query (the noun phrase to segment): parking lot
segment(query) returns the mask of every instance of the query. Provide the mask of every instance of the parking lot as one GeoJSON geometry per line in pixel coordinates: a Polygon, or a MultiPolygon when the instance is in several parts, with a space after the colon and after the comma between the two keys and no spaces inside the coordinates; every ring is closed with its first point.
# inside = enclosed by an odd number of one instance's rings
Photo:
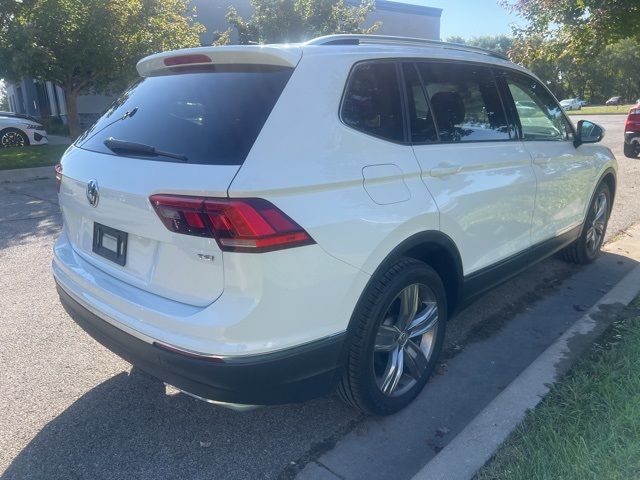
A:
{"type": "MultiPolygon", "coordinates": [[[[50,272],[51,251],[61,223],[52,177],[44,179],[0,184],[0,300],[0,392],[0,471],[3,479],[134,478],[165,479],[258,478],[409,478],[592,304],[636,264],[613,249],[593,265],[582,269],[552,258],[526,272],[473,304],[449,325],[445,357],[433,380],[416,402],[397,416],[383,419],[364,418],[332,396],[304,404],[263,408],[243,413],[222,409],[170,391],[167,396],[164,385],[135,370],[91,339],[77,327],[60,306],[50,272]]],[[[608,233],[610,241],[640,219],[640,161],[622,157],[623,115],[588,117],[607,128],[605,143],[612,149],[620,161],[619,184],[608,233]]]]}

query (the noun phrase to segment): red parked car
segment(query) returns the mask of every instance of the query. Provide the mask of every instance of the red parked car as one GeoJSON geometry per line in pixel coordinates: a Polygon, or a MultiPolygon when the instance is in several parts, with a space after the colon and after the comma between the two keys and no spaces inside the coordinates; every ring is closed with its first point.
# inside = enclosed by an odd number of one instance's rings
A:
{"type": "Polygon", "coordinates": [[[640,151],[640,100],[636,105],[631,108],[628,115],[625,126],[624,143],[624,153],[627,158],[637,158],[640,151]]]}

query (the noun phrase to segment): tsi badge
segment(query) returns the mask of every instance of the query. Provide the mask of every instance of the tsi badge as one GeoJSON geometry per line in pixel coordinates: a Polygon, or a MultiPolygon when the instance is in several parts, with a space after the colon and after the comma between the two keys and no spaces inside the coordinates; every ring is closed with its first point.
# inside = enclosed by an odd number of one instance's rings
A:
{"type": "Polygon", "coordinates": [[[92,207],[97,207],[99,200],[99,189],[97,181],[93,179],[88,182],[86,189],[86,196],[89,203],[92,207]]]}
{"type": "Polygon", "coordinates": [[[214,261],[215,259],[216,258],[212,255],[211,255],[199,253],[196,255],[202,260],[210,261],[214,261]]]}

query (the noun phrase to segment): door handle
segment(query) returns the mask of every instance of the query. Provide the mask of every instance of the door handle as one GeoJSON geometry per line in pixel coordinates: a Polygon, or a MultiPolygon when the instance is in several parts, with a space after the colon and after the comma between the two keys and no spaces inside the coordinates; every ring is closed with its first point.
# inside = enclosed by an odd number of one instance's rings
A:
{"type": "Polygon", "coordinates": [[[533,159],[533,163],[536,165],[545,165],[549,163],[550,163],[551,160],[550,157],[543,156],[541,155],[542,156],[537,156],[533,159]]]}
{"type": "Polygon", "coordinates": [[[441,177],[451,175],[458,173],[462,170],[462,167],[458,165],[445,165],[447,166],[435,167],[429,171],[430,176],[437,177],[441,177]]]}

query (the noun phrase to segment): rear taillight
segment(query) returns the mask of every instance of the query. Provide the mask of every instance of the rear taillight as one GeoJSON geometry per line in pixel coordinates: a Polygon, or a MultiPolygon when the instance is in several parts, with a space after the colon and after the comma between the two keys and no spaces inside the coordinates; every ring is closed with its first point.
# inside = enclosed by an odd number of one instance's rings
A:
{"type": "Polygon", "coordinates": [[[182,55],[170,57],[165,58],[163,62],[166,66],[174,66],[187,65],[208,63],[212,63],[211,59],[208,55],[202,54],[191,54],[189,55],[182,55]]]}
{"type": "Polygon", "coordinates": [[[215,238],[223,251],[262,252],[294,247],[315,243],[308,233],[294,221],[267,200],[255,198],[245,199],[227,199],[194,197],[158,194],[150,196],[150,202],[163,223],[171,231],[182,234],[215,238]]]}
{"type": "Polygon", "coordinates": [[[55,172],[56,185],[58,193],[60,190],[61,183],[62,177],[62,167],[61,163],[57,163],[54,168],[55,172]]]}
{"type": "Polygon", "coordinates": [[[626,122],[625,127],[625,131],[638,131],[640,128],[640,108],[632,108],[629,112],[626,122]]]}

